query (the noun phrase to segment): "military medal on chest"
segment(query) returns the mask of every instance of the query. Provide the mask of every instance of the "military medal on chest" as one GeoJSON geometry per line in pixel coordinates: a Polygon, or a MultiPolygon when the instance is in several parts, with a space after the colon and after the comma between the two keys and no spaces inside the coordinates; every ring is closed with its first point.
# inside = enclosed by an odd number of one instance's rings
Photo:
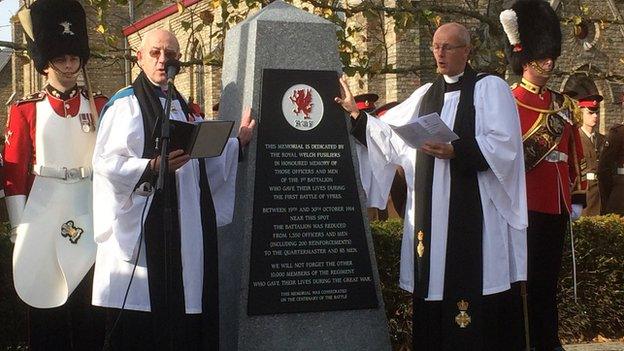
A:
{"type": "Polygon", "coordinates": [[[86,133],[89,133],[95,131],[95,128],[93,116],[91,113],[81,113],[78,115],[81,126],[82,131],[86,133]]]}

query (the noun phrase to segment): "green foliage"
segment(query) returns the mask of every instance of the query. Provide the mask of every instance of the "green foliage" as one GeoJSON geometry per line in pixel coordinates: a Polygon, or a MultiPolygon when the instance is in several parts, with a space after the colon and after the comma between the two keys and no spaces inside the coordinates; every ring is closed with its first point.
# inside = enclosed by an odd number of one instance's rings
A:
{"type": "MultiPolygon", "coordinates": [[[[572,282],[572,257],[570,248],[569,235],[564,249],[559,288],[560,337],[567,342],[593,340],[598,334],[608,338],[620,338],[624,336],[624,273],[624,219],[614,215],[583,218],[573,224],[577,265],[578,293],[578,302],[574,302],[572,282]]],[[[373,222],[371,225],[383,295],[386,309],[391,339],[395,350],[409,350],[411,342],[411,295],[398,288],[399,274],[400,249],[402,234],[402,223],[395,218],[384,222],[373,222]]]]}
{"type": "Polygon", "coordinates": [[[576,222],[573,228],[574,232],[577,269],[577,283],[578,301],[574,302],[572,271],[572,261],[569,237],[566,242],[559,286],[559,307],[561,323],[560,332],[561,336],[569,340],[590,340],[599,335],[609,338],[621,338],[624,334],[624,275],[624,219],[615,215],[582,218],[576,222]]]}
{"type": "Polygon", "coordinates": [[[397,219],[390,219],[387,221],[375,221],[371,223],[371,227],[375,249],[376,257],[380,280],[386,311],[391,341],[395,350],[409,350],[411,346],[412,314],[412,310],[411,295],[398,287],[399,278],[400,256],[400,249],[403,226],[401,221],[397,219]]]}

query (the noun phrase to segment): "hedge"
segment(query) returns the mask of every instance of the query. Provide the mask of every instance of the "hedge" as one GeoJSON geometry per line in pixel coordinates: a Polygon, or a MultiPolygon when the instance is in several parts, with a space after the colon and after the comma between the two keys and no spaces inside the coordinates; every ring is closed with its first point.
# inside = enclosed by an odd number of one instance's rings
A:
{"type": "MultiPolygon", "coordinates": [[[[572,257],[568,235],[564,246],[563,261],[559,284],[560,338],[567,343],[591,340],[599,335],[612,339],[624,337],[624,219],[616,215],[581,218],[573,224],[577,269],[577,286],[578,300],[574,302],[572,278],[572,257]]],[[[392,343],[395,350],[411,350],[411,296],[398,288],[399,257],[402,228],[401,222],[394,218],[385,222],[372,222],[373,237],[392,343]]]]}
{"type": "MultiPolygon", "coordinates": [[[[609,338],[620,338],[624,336],[624,219],[614,215],[583,218],[573,224],[576,250],[578,289],[578,300],[574,302],[572,283],[571,253],[568,236],[565,248],[560,283],[560,336],[564,341],[573,342],[590,340],[599,335],[609,338]]],[[[411,295],[400,289],[398,285],[402,223],[395,218],[384,222],[372,222],[371,226],[391,339],[394,350],[411,350],[411,295]]],[[[26,318],[26,308],[16,295],[12,286],[11,267],[12,245],[6,235],[6,226],[0,226],[0,327],[0,349],[9,350],[23,349],[27,337],[26,318]]]]}

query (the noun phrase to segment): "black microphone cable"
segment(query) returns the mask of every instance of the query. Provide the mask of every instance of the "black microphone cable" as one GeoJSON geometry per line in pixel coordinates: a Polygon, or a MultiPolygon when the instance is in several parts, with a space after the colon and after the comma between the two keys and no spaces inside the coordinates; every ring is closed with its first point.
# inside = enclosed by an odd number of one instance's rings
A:
{"type": "Polygon", "coordinates": [[[116,319],[111,328],[106,334],[104,340],[103,351],[107,351],[112,350],[111,342],[111,338],[122,316],[125,306],[131,285],[136,269],[141,252],[143,241],[145,213],[150,196],[146,196],[146,200],[142,211],[141,218],[141,226],[139,240],[139,247],[137,251],[137,255],[133,267],[129,282],[125,292],[124,297],[121,308],[116,319]]]}

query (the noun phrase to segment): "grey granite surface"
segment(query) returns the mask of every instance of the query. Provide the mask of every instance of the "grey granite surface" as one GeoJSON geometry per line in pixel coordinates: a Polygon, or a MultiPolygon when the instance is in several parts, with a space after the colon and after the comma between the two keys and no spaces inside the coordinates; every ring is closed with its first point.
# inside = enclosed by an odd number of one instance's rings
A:
{"type": "MultiPolygon", "coordinates": [[[[255,167],[256,137],[245,152],[245,159],[239,163],[236,206],[233,223],[219,230],[220,266],[221,342],[222,350],[390,350],[390,343],[371,236],[366,224],[366,233],[378,298],[380,303],[377,309],[247,316],[247,304],[251,239],[252,211],[255,167]]],[[[253,115],[257,118],[259,104],[263,69],[333,70],[340,73],[341,67],[337,49],[336,26],[330,22],[280,1],[276,1],[227,32],[222,77],[223,90],[220,105],[220,118],[238,121],[243,106],[252,106],[253,115]]],[[[360,203],[365,204],[360,184],[360,203]]],[[[356,153],[352,152],[354,164],[357,164],[356,153]]],[[[365,208],[361,208],[366,222],[365,208]]],[[[359,184],[359,174],[356,170],[356,175],[359,184]]]]}

